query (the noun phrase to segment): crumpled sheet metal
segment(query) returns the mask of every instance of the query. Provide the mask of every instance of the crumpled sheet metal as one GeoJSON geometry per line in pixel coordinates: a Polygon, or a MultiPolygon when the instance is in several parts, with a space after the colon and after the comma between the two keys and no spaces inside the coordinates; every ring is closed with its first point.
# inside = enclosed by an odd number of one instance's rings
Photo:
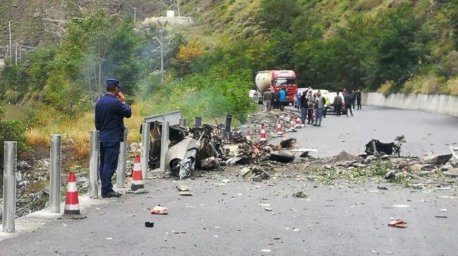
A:
{"type": "Polygon", "coordinates": [[[200,143],[196,140],[192,138],[186,138],[168,149],[165,160],[166,164],[166,171],[170,171],[173,172],[172,168],[173,169],[177,163],[185,164],[185,166],[189,166],[190,163],[193,170],[195,162],[195,157],[200,148],[200,143]],[[194,157],[194,159],[189,159],[190,157],[194,157]]]}

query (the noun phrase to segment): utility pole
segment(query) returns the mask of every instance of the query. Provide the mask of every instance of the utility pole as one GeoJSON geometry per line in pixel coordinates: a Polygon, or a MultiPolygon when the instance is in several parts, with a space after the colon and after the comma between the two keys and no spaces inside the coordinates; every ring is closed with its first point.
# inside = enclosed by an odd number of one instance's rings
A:
{"type": "Polygon", "coordinates": [[[180,10],[180,0],[177,0],[177,7],[178,13],[178,17],[181,17],[180,10]]]}
{"type": "Polygon", "coordinates": [[[133,19],[135,25],[136,22],[136,7],[132,8],[134,9],[134,16],[133,19]]]}
{"type": "Polygon", "coordinates": [[[156,36],[156,39],[159,43],[160,47],[161,63],[160,71],[161,77],[161,82],[163,82],[164,64],[164,55],[163,34],[163,28],[161,28],[159,32],[160,32],[160,38],[159,40],[156,36]]]}
{"type": "Polygon", "coordinates": [[[11,21],[9,21],[9,27],[8,25],[9,31],[9,57],[11,63],[12,60],[12,38],[11,25],[11,21]]]}

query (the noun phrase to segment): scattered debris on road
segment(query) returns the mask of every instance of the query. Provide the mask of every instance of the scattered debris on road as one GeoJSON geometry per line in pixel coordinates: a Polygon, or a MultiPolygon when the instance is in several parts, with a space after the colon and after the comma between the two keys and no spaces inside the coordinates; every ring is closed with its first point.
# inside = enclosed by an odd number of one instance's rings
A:
{"type": "Polygon", "coordinates": [[[151,228],[154,227],[154,222],[145,222],[145,227],[151,228]]]}
{"type": "Polygon", "coordinates": [[[156,206],[152,209],[151,214],[158,215],[168,215],[168,209],[165,207],[163,207],[159,205],[156,206]]]}
{"type": "Polygon", "coordinates": [[[407,222],[404,221],[400,219],[395,219],[397,220],[390,221],[388,224],[388,226],[392,227],[401,228],[407,228],[407,222]]]}
{"type": "Polygon", "coordinates": [[[298,191],[300,192],[297,192],[291,195],[294,197],[297,198],[307,198],[308,196],[307,194],[302,191],[298,191]]]}

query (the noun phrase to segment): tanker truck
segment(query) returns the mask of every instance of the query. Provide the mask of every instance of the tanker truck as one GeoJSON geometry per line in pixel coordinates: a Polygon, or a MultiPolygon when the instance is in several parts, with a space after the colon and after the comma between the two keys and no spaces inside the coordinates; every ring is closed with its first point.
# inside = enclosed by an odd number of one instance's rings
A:
{"type": "Polygon", "coordinates": [[[280,91],[282,87],[285,87],[287,93],[286,100],[288,105],[294,102],[295,95],[297,91],[296,75],[293,70],[270,70],[268,71],[259,71],[255,77],[255,81],[257,89],[257,92],[254,97],[257,99],[258,103],[262,103],[262,95],[269,87],[272,92],[280,91]]]}

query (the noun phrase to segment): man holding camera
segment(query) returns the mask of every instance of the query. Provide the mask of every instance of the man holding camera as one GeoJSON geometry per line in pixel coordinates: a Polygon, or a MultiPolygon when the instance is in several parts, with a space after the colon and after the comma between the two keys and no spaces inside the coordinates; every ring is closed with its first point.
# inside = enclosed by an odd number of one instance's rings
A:
{"type": "Polygon", "coordinates": [[[120,148],[120,142],[123,141],[125,127],[123,121],[124,117],[129,118],[131,117],[131,108],[126,102],[125,96],[123,94],[120,90],[119,81],[113,78],[106,79],[106,87],[107,93],[97,101],[95,109],[95,125],[100,134],[99,136],[100,144],[100,176],[102,185],[101,192],[102,198],[120,197],[122,195],[113,190],[111,180],[114,173],[117,167],[120,148]]]}

